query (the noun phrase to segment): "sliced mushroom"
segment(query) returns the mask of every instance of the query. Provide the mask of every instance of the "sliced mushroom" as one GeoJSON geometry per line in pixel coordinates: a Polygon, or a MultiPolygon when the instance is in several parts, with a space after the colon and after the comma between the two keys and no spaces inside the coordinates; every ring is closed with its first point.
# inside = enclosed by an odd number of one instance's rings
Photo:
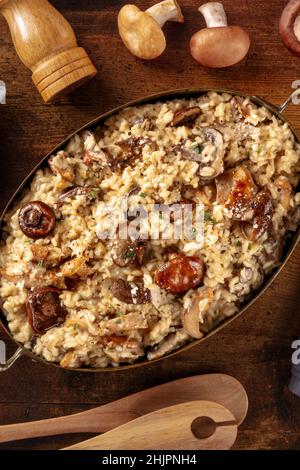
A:
{"type": "Polygon", "coordinates": [[[148,324],[147,320],[141,311],[134,311],[116,318],[115,319],[111,319],[106,322],[104,326],[105,333],[112,334],[119,333],[125,331],[148,329],[148,324]]]}
{"type": "Polygon", "coordinates": [[[86,165],[90,167],[94,164],[96,164],[103,168],[108,167],[109,167],[113,169],[115,165],[115,161],[114,158],[107,150],[99,149],[99,151],[95,152],[93,152],[86,150],[83,156],[83,161],[86,165]]]}
{"type": "Polygon", "coordinates": [[[225,147],[223,135],[220,131],[214,128],[205,128],[201,131],[204,141],[201,145],[186,146],[186,140],[172,150],[178,151],[183,159],[199,162],[199,174],[201,178],[201,181],[205,182],[214,179],[224,171],[224,165],[225,147]]]}
{"type": "Polygon", "coordinates": [[[182,346],[187,343],[189,339],[187,335],[183,329],[182,329],[170,334],[157,346],[152,350],[148,352],[147,357],[148,360],[153,360],[166,355],[182,346]]]}
{"type": "Polygon", "coordinates": [[[75,179],[75,175],[74,171],[68,164],[66,160],[66,156],[67,154],[65,152],[61,151],[56,156],[49,159],[49,166],[53,172],[54,174],[59,175],[65,180],[71,182],[75,179]]]}
{"type": "Polygon", "coordinates": [[[205,273],[205,265],[202,258],[194,256],[187,256],[180,254],[172,259],[160,265],[155,274],[155,283],[159,285],[163,289],[172,294],[178,294],[183,293],[200,285],[203,281],[205,273]]]}
{"type": "Polygon", "coordinates": [[[236,276],[229,282],[230,292],[236,295],[241,296],[245,295],[249,293],[251,287],[251,283],[253,276],[253,269],[249,267],[242,267],[236,274],[236,276]]]}
{"type": "Polygon", "coordinates": [[[280,202],[284,209],[287,210],[291,207],[291,198],[293,191],[293,189],[287,178],[283,176],[281,176],[276,179],[274,183],[277,188],[278,189],[280,202]]]}
{"type": "Polygon", "coordinates": [[[111,245],[111,256],[115,264],[120,267],[133,266],[141,266],[144,261],[147,249],[148,244],[144,241],[135,241],[119,240],[115,240],[111,245]]]}
{"type": "Polygon", "coordinates": [[[92,200],[98,198],[100,194],[101,196],[101,192],[100,188],[96,187],[86,186],[74,186],[76,187],[68,188],[59,196],[58,203],[60,204],[65,202],[68,200],[74,200],[76,197],[83,196],[92,200]]]}
{"type": "Polygon", "coordinates": [[[183,310],[182,315],[182,320],[183,326],[186,332],[192,337],[198,339],[202,338],[204,335],[200,330],[200,305],[199,307],[200,302],[206,299],[210,302],[213,300],[213,293],[212,289],[208,288],[203,288],[196,293],[193,297],[190,304],[189,308],[183,310]]]}
{"type": "Polygon", "coordinates": [[[109,289],[112,295],[119,300],[127,304],[131,304],[138,305],[147,303],[151,302],[151,295],[150,290],[144,287],[143,283],[139,282],[128,282],[122,279],[113,279],[109,289]]]}
{"type": "Polygon", "coordinates": [[[114,347],[117,345],[123,345],[128,341],[128,337],[123,335],[107,335],[105,336],[101,336],[99,339],[99,343],[106,347],[109,346],[114,347]]]}
{"type": "Polygon", "coordinates": [[[63,275],[64,276],[68,278],[87,278],[90,274],[92,269],[88,267],[86,263],[87,263],[88,258],[85,256],[79,256],[68,261],[62,265],[60,270],[63,275]]]}
{"type": "Polygon", "coordinates": [[[239,121],[243,119],[247,119],[250,115],[251,114],[251,110],[253,107],[249,99],[244,99],[238,96],[236,96],[232,98],[231,103],[233,112],[233,116],[235,120],[235,121],[239,121]]]}
{"type": "Polygon", "coordinates": [[[28,203],[21,208],[19,212],[19,224],[22,231],[28,237],[33,239],[37,239],[44,238],[51,234],[54,229],[56,221],[56,218],[54,213],[50,206],[40,201],[33,201],[28,203]]]}
{"type": "Polygon", "coordinates": [[[175,113],[173,119],[171,123],[171,126],[175,127],[182,126],[189,126],[193,125],[198,116],[201,114],[201,109],[198,107],[189,107],[191,108],[187,108],[179,110],[175,113]]]}
{"type": "Polygon", "coordinates": [[[58,248],[46,245],[30,244],[29,248],[32,254],[32,261],[38,263],[43,263],[47,267],[56,267],[63,262],[64,257],[60,249],[58,248]]]}
{"type": "Polygon", "coordinates": [[[90,167],[94,165],[99,166],[102,168],[110,167],[109,168],[113,169],[115,162],[114,158],[107,149],[102,149],[96,141],[94,133],[88,130],[86,130],[82,132],[81,131],[80,136],[83,142],[83,161],[86,165],[90,167]]]}
{"type": "Polygon", "coordinates": [[[28,297],[26,305],[28,320],[36,334],[43,334],[51,328],[64,322],[67,312],[60,299],[60,290],[53,287],[41,287],[34,290],[28,297]]]}
{"type": "Polygon", "coordinates": [[[205,335],[200,331],[199,312],[199,303],[202,299],[201,293],[196,293],[192,300],[190,307],[187,309],[183,310],[182,317],[182,323],[185,330],[191,337],[198,339],[202,338],[205,335]]]}
{"type": "Polygon", "coordinates": [[[200,155],[201,155],[201,161],[199,170],[199,174],[202,180],[209,181],[215,178],[221,174],[224,170],[224,163],[225,149],[224,140],[223,136],[221,132],[214,128],[203,128],[203,135],[205,139],[204,145],[200,155]]]}
{"type": "Polygon", "coordinates": [[[254,214],[252,222],[244,222],[241,226],[242,232],[246,239],[250,241],[254,242],[266,232],[271,224],[274,211],[273,201],[270,192],[265,188],[259,192],[254,199],[251,206],[253,210],[254,214]]]}
{"type": "Polygon", "coordinates": [[[118,168],[122,168],[127,165],[134,166],[137,161],[141,158],[144,146],[148,144],[154,146],[154,142],[150,139],[146,137],[135,137],[133,136],[128,138],[121,141],[116,142],[116,144],[122,151],[121,158],[118,159],[117,164],[118,168]]]}
{"type": "Polygon", "coordinates": [[[253,218],[253,210],[252,203],[257,191],[257,187],[254,182],[250,171],[244,166],[240,165],[223,173],[221,176],[216,179],[217,197],[217,202],[224,205],[230,218],[234,220],[248,221],[253,218]]]}

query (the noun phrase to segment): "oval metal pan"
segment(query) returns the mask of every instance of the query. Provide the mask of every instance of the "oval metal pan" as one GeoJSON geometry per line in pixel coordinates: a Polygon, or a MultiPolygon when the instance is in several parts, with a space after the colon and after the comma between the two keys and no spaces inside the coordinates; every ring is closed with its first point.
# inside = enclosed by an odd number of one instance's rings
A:
{"type": "MultiPolygon", "coordinates": [[[[37,169],[41,168],[46,164],[49,157],[65,147],[69,140],[77,133],[87,129],[93,130],[109,117],[114,114],[125,108],[159,101],[166,101],[170,99],[183,98],[190,98],[196,96],[200,96],[209,92],[224,93],[248,98],[253,102],[268,109],[282,121],[287,123],[293,132],[297,141],[299,141],[295,130],[288,120],[284,118],[280,112],[280,108],[258,97],[249,95],[232,90],[222,89],[178,89],[151,95],[143,98],[132,101],[117,107],[97,117],[70,135],[46,155],[33,169],[21,184],[7,204],[0,218],[1,227],[5,215],[11,208],[21,194],[24,188],[28,185],[37,169]]],[[[249,300],[245,302],[241,309],[238,313],[224,321],[200,340],[195,340],[190,343],[171,353],[160,358],[150,361],[143,359],[133,364],[115,367],[99,368],[73,368],[68,370],[86,372],[107,372],[124,370],[148,365],[181,353],[199,344],[217,333],[237,318],[244,314],[251,305],[261,296],[280,273],[289,259],[295,249],[300,237],[300,227],[297,232],[291,239],[286,242],[284,257],[281,266],[270,276],[266,277],[261,288],[253,294],[249,300]]],[[[21,344],[15,341],[8,328],[6,319],[4,314],[0,311],[0,322],[7,333],[14,342],[18,345],[19,349],[15,355],[15,360],[23,353],[34,360],[56,368],[64,369],[59,364],[50,362],[45,360],[24,348],[21,344]]],[[[14,361],[9,364],[10,366],[14,361]]]]}

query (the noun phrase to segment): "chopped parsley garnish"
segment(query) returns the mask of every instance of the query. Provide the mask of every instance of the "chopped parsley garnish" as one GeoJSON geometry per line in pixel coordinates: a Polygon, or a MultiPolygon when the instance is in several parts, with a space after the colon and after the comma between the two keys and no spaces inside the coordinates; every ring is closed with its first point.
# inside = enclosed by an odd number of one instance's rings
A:
{"type": "Polygon", "coordinates": [[[62,217],[61,219],[57,219],[56,222],[57,223],[59,224],[63,222],[64,219],[62,217]]]}
{"type": "Polygon", "coordinates": [[[242,242],[239,240],[236,241],[236,246],[238,247],[242,246],[242,242]]]}
{"type": "Polygon", "coordinates": [[[100,188],[92,188],[90,192],[91,197],[94,199],[96,199],[98,197],[100,190],[100,188]]]}
{"type": "Polygon", "coordinates": [[[135,252],[126,251],[124,254],[124,257],[128,259],[130,259],[135,258],[136,254],[135,252]]]}
{"type": "Polygon", "coordinates": [[[250,243],[248,245],[248,251],[251,251],[253,245],[250,243]]]}
{"type": "Polygon", "coordinates": [[[141,197],[144,198],[148,195],[146,193],[142,192],[138,195],[141,197]]]}
{"type": "Polygon", "coordinates": [[[78,330],[80,327],[81,326],[77,323],[74,323],[69,326],[72,327],[74,331],[78,330]]]}
{"type": "Polygon", "coordinates": [[[28,239],[24,241],[25,246],[27,246],[33,242],[29,239],[28,239]]]}
{"type": "Polygon", "coordinates": [[[200,146],[198,144],[197,146],[193,148],[193,150],[195,153],[199,155],[200,154],[202,150],[200,146]]]}
{"type": "Polygon", "coordinates": [[[44,263],[42,260],[38,262],[36,266],[38,269],[41,269],[45,267],[44,264],[44,263]]]}
{"type": "Polygon", "coordinates": [[[124,313],[121,311],[116,311],[115,315],[118,317],[120,317],[124,316],[124,313]]]}
{"type": "Polygon", "coordinates": [[[207,211],[205,211],[204,216],[204,221],[206,222],[210,222],[215,225],[217,223],[216,219],[212,216],[211,212],[207,211]]]}
{"type": "Polygon", "coordinates": [[[257,153],[260,154],[263,150],[263,146],[261,145],[259,145],[257,149],[257,153]]]}

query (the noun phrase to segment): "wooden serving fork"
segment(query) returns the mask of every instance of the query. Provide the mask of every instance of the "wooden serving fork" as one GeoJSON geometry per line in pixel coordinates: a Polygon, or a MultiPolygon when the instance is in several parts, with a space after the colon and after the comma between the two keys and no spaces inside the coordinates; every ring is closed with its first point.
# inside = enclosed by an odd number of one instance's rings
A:
{"type": "Polygon", "coordinates": [[[233,414],[226,408],[214,402],[197,400],[164,408],[143,416],[101,435],[65,448],[65,450],[177,450],[229,450],[236,440],[237,432],[237,425],[233,414]]]}
{"type": "Polygon", "coordinates": [[[237,425],[242,423],[247,413],[248,407],[248,399],[244,387],[234,378],[224,374],[207,374],[189,377],[166,383],[131,395],[118,400],[80,413],[62,417],[30,422],[0,426],[0,442],[5,442],[35,437],[47,436],[70,433],[104,433],[111,430],[145,414],[154,412],[162,408],[198,400],[209,400],[220,404],[227,408],[233,415],[237,425]]]}

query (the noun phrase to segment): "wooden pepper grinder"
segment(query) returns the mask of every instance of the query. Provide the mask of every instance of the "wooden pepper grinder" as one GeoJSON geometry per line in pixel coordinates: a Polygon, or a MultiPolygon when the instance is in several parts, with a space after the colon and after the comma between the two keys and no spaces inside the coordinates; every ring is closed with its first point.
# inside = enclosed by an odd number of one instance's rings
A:
{"type": "Polygon", "coordinates": [[[46,0],[0,0],[0,8],[9,25],[16,51],[22,61],[32,72],[32,78],[45,102],[49,102],[79,86],[94,76],[97,72],[90,59],[84,49],[78,46],[73,29],[64,17],[46,0]]]}

